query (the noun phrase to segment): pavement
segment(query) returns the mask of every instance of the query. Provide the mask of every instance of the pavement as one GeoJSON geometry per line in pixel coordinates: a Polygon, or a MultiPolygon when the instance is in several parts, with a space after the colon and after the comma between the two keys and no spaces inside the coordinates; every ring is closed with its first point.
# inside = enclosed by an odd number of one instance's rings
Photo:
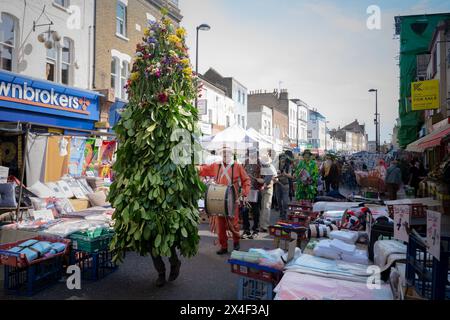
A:
{"type": "MultiPolygon", "coordinates": [[[[219,249],[215,244],[217,236],[210,233],[208,224],[203,224],[198,228],[201,238],[198,255],[190,259],[181,258],[182,264],[180,276],[176,281],[161,288],[156,287],[154,283],[157,277],[150,256],[142,257],[134,253],[127,253],[125,260],[115,272],[96,282],[82,281],[80,290],[68,290],[65,279],[30,298],[5,295],[0,289],[0,299],[16,300],[21,299],[64,300],[189,300],[237,300],[238,275],[231,273],[231,268],[227,261],[231,255],[219,256],[215,252],[219,249]]],[[[273,249],[274,245],[271,237],[267,234],[261,234],[257,240],[241,240],[241,250],[245,251],[251,248],[262,248],[273,249]]],[[[167,259],[165,259],[167,269],[170,269],[167,259]]],[[[228,248],[232,248],[232,243],[230,239],[228,248]]],[[[276,220],[275,213],[272,218],[276,220]]]]}

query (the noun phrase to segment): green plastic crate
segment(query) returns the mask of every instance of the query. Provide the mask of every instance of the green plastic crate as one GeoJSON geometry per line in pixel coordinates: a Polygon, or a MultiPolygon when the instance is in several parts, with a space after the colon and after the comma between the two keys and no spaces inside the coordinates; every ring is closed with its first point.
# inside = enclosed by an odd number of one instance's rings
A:
{"type": "Polygon", "coordinates": [[[69,237],[72,241],[72,247],[74,250],[83,251],[89,253],[94,253],[99,251],[108,250],[112,238],[115,232],[112,231],[108,231],[100,236],[94,237],[89,237],[86,233],[82,232],[78,232],[74,233],[69,237]]]}

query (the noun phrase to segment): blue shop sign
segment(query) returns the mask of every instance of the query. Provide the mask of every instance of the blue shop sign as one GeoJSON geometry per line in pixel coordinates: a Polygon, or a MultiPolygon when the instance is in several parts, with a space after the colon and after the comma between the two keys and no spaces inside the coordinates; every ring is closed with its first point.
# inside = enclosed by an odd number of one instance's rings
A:
{"type": "Polygon", "coordinates": [[[99,119],[99,98],[100,94],[92,91],[82,90],[62,85],[47,81],[35,79],[9,72],[4,71],[0,71],[0,121],[14,121],[31,122],[51,126],[57,126],[75,128],[90,130],[94,129],[94,125],[99,119]]]}

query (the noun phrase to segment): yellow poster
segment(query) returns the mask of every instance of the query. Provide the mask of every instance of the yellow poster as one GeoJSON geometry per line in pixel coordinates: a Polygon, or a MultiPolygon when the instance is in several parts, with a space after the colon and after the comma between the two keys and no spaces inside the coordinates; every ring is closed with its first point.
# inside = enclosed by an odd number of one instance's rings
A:
{"type": "Polygon", "coordinates": [[[439,90],[439,80],[428,80],[426,81],[414,82],[411,84],[412,104],[412,110],[415,111],[434,109],[438,109],[440,107],[439,90]]]}

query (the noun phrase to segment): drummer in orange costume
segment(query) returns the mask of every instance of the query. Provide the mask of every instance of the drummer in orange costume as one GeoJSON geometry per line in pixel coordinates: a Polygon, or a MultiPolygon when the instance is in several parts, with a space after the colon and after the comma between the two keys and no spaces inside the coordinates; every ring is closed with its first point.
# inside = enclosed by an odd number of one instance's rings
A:
{"type": "MultiPolygon", "coordinates": [[[[223,159],[222,163],[214,163],[210,165],[204,165],[200,167],[200,176],[207,177],[214,177],[217,184],[226,185],[228,186],[233,184],[235,189],[237,202],[239,202],[239,179],[242,187],[242,194],[245,202],[250,191],[251,183],[251,179],[247,174],[243,166],[237,163],[233,159],[233,153],[231,148],[225,147],[222,150],[222,155],[223,159]]],[[[240,250],[239,241],[240,241],[239,224],[239,206],[236,207],[234,218],[222,217],[216,216],[217,230],[221,249],[216,253],[220,255],[228,253],[228,240],[227,229],[231,232],[233,236],[234,250],[240,250]]]]}

